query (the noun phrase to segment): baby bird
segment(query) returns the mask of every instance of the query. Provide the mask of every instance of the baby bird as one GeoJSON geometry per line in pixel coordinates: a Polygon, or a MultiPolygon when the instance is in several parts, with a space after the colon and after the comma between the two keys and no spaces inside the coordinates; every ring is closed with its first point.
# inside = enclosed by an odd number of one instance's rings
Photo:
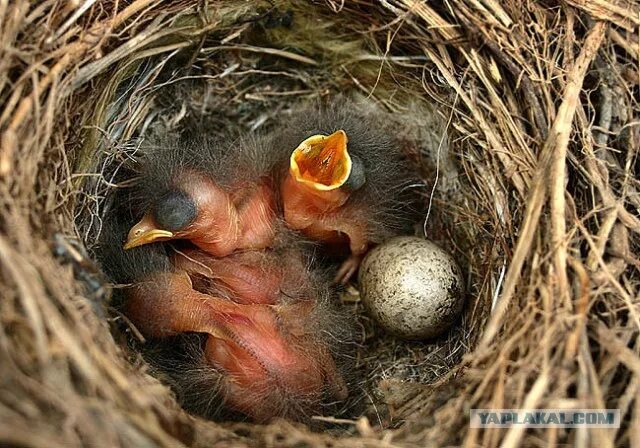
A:
{"type": "Polygon", "coordinates": [[[285,416],[296,419],[318,411],[324,399],[342,400],[347,397],[346,387],[327,346],[317,332],[322,330],[318,326],[322,305],[313,297],[307,297],[302,300],[274,305],[239,303],[216,296],[210,288],[208,294],[194,290],[188,274],[179,271],[151,276],[131,288],[126,302],[125,313],[146,337],[162,339],[184,333],[201,333],[207,336],[203,349],[203,362],[222,373],[219,386],[226,405],[251,417],[256,421],[267,421],[275,416],[285,416]],[[283,402],[289,403],[290,407],[282,407],[283,402]]]}
{"type": "Polygon", "coordinates": [[[275,141],[291,150],[286,172],[279,184],[285,223],[292,229],[301,231],[311,239],[322,241],[334,249],[347,249],[348,257],[337,272],[336,281],[345,284],[356,271],[362,258],[370,246],[396,235],[408,224],[409,196],[406,191],[408,186],[415,182],[416,176],[402,157],[400,142],[394,140],[382,114],[364,112],[348,101],[340,100],[329,107],[298,111],[284,128],[276,131],[275,141]]]}
{"type": "Polygon", "coordinates": [[[197,394],[177,392],[188,401],[185,406],[207,414],[210,405],[199,407],[198,403],[218,400],[231,410],[263,422],[279,415],[298,420],[321,411],[324,403],[345,399],[347,392],[345,382],[333,358],[348,335],[349,323],[334,309],[332,293],[322,271],[311,269],[307,248],[297,235],[293,240],[277,218],[277,189],[266,187],[273,182],[274,158],[265,156],[257,141],[238,142],[229,149],[204,144],[205,138],[189,144],[171,142],[153,146],[138,187],[119,192],[113,199],[113,208],[106,219],[100,255],[102,266],[113,281],[122,285],[123,312],[145,337],[160,343],[172,344],[179,335],[201,335],[191,363],[198,370],[167,368],[165,373],[174,379],[173,384],[201,384],[203,388],[197,394]],[[209,380],[202,385],[202,372],[209,380]],[[141,214],[143,219],[133,225],[141,214]]]}
{"type": "Polygon", "coordinates": [[[264,139],[240,139],[228,141],[211,139],[204,133],[195,132],[190,139],[161,141],[148,149],[141,176],[139,196],[135,201],[144,211],[140,220],[130,229],[124,248],[130,249],[149,243],[178,239],[186,239],[208,253],[221,258],[237,250],[256,250],[271,246],[275,238],[278,221],[276,214],[277,189],[273,185],[273,172],[286,153],[272,150],[264,139]]]}

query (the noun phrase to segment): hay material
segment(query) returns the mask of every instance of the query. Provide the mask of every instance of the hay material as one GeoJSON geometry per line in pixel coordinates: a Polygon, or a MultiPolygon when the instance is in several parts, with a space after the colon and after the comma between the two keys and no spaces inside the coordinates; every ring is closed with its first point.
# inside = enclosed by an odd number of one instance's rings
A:
{"type": "Polygon", "coordinates": [[[0,443],[22,446],[201,446],[214,444],[289,446],[482,446],[640,445],[640,296],[638,151],[640,147],[639,7],[634,2],[609,0],[546,2],[452,0],[442,5],[411,0],[308,3],[267,2],[49,1],[0,1],[0,164],[2,296],[0,304],[0,443]],[[414,159],[424,179],[426,234],[450,248],[468,273],[469,300],[462,328],[465,357],[439,379],[414,374],[411,384],[384,383],[392,418],[381,428],[373,418],[334,419],[341,431],[319,433],[281,420],[265,425],[215,423],[192,418],[181,411],[168,389],[146,373],[146,365],[115,342],[126,326],[121,316],[103,311],[109,292],[87,253],[99,232],[104,197],[113,189],[117,171],[135,152],[135,145],[122,143],[158,126],[180,127],[183,116],[215,115],[218,126],[251,130],[271,125],[294,103],[340,91],[359,92],[414,126],[407,138],[426,142],[414,159]],[[467,421],[470,407],[620,408],[624,421],[620,430],[470,429],[467,421]],[[182,104],[172,104],[161,88],[197,75],[201,81],[182,104]],[[434,138],[421,120],[435,110],[446,125],[447,138],[434,138]]]}

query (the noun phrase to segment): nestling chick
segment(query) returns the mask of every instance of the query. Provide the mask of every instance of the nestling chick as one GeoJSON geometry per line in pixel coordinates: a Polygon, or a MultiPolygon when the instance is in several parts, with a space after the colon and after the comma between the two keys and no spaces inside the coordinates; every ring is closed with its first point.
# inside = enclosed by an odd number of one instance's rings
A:
{"type": "Polygon", "coordinates": [[[146,337],[161,339],[183,333],[202,333],[207,335],[203,362],[222,373],[221,391],[203,391],[203,393],[221,393],[226,404],[235,410],[250,416],[257,421],[266,421],[277,415],[299,418],[311,412],[318,412],[324,399],[340,400],[346,398],[346,387],[329,350],[317,333],[319,303],[311,298],[286,304],[271,305],[239,303],[194,290],[189,276],[183,272],[157,274],[134,286],[128,295],[125,313],[146,337]],[[283,402],[292,403],[292,410],[279,405],[283,402]],[[303,409],[305,414],[296,416],[303,409]]]}
{"type": "Polygon", "coordinates": [[[205,139],[184,147],[178,142],[157,146],[145,167],[141,187],[120,192],[114,199],[115,206],[105,222],[103,243],[100,255],[103,267],[115,282],[125,283],[123,311],[146,338],[170,344],[182,334],[202,334],[196,357],[189,362],[198,370],[168,368],[167,373],[180,385],[196,383],[204,387],[197,393],[184,393],[187,407],[208,413],[210,405],[198,409],[199,403],[216,401],[257,421],[266,421],[276,416],[303,419],[322,410],[323,403],[344,399],[347,393],[344,380],[335,363],[334,356],[348,332],[348,325],[331,304],[332,295],[321,272],[311,269],[304,245],[287,237],[291,232],[281,227],[277,218],[277,190],[266,188],[273,178],[268,176],[275,168],[273,154],[266,156],[254,140],[246,148],[242,142],[228,149],[200,145],[205,139]],[[127,232],[142,213],[146,216],[131,231],[127,232]],[[209,380],[202,382],[203,372],[209,380]]]}
{"type": "Polygon", "coordinates": [[[190,140],[165,140],[148,148],[141,175],[139,197],[134,201],[139,207],[143,216],[129,231],[125,249],[130,249],[144,244],[175,239],[187,239],[206,252],[219,257],[225,256],[237,250],[249,250],[262,249],[272,245],[278,223],[276,216],[276,190],[272,184],[274,171],[287,152],[274,150],[265,139],[214,140],[195,130],[194,135],[190,140]]]}
{"type": "Polygon", "coordinates": [[[340,100],[329,107],[298,111],[284,129],[276,131],[275,141],[280,145],[292,148],[286,173],[280,184],[285,223],[291,228],[301,231],[310,238],[322,241],[335,248],[345,247],[350,255],[336,274],[336,281],[344,283],[355,273],[361,259],[369,247],[401,233],[403,227],[407,226],[408,210],[406,187],[414,182],[416,177],[402,157],[400,145],[390,134],[384,115],[364,112],[348,101],[340,100]]]}

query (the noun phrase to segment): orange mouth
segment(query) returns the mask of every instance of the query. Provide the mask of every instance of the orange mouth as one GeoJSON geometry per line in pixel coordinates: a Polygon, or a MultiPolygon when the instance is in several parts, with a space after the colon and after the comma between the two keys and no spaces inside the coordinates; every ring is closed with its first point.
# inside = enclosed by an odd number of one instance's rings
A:
{"type": "Polygon", "coordinates": [[[334,190],[341,187],[348,180],[352,167],[352,161],[347,149],[347,136],[344,130],[339,130],[329,136],[321,135],[314,135],[305,140],[292,152],[290,160],[290,172],[296,181],[307,185],[316,190],[323,191],[334,190]]]}

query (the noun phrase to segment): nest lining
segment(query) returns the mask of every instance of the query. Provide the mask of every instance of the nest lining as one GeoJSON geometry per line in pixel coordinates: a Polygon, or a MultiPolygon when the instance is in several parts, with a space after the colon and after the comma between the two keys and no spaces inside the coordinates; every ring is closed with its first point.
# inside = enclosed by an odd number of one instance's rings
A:
{"type": "MultiPolygon", "coordinates": [[[[450,8],[411,2],[305,4],[298,2],[258,5],[234,2],[202,6],[178,1],[167,7],[140,0],[125,6],[98,1],[83,12],[72,4],[44,4],[32,11],[27,2],[16,2],[0,15],[6,40],[24,51],[19,59],[8,47],[0,81],[3,193],[3,306],[0,310],[3,348],[0,433],[4,442],[27,445],[91,445],[96,439],[112,445],[203,445],[217,442],[287,446],[340,444],[357,446],[470,444],[497,445],[576,443],[586,437],[606,445],[639,443],[638,354],[638,149],[637,12],[632,4],[570,2],[561,8],[539,2],[482,5],[454,1],[450,8]],[[347,430],[322,434],[281,420],[265,426],[247,424],[221,425],[184,416],[166,388],[145,373],[145,364],[133,353],[127,360],[104,325],[102,279],[81,246],[91,247],[99,231],[102,200],[113,188],[118,168],[137,152],[134,138],[161,127],[175,130],[185,116],[213,116],[221,130],[236,125],[239,132],[265,127],[296,102],[347,90],[358,92],[412,124],[407,140],[425,142],[426,149],[414,154],[430,189],[425,192],[428,237],[447,245],[468,273],[469,299],[460,333],[443,339],[445,368],[431,376],[421,363],[438,364],[429,355],[440,347],[413,347],[382,338],[362,340],[381,363],[371,374],[371,383],[389,374],[384,357],[406,349],[411,385],[384,382],[382,392],[394,430],[376,426],[378,416],[336,422],[347,430]],[[552,407],[568,402],[580,407],[620,407],[624,425],[617,432],[469,430],[467,420],[469,407],[552,407]],[[424,110],[446,127],[451,142],[444,143],[424,126],[424,110]],[[179,105],[161,91],[188,85],[179,105]],[[28,70],[45,61],[47,71],[28,70]],[[196,73],[200,80],[181,79],[196,73]]],[[[392,355],[388,368],[402,367],[392,355]]]]}

